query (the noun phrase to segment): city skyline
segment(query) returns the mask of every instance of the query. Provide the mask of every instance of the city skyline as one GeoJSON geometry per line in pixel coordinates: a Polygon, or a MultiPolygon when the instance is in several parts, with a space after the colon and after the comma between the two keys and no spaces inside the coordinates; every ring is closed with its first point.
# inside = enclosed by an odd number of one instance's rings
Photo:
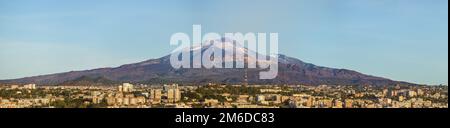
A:
{"type": "Polygon", "coordinates": [[[195,2],[174,0],[153,2],[136,0],[131,2],[107,1],[56,1],[50,0],[38,1],[17,0],[19,1],[0,1],[0,60],[0,79],[9,79],[79,70],[83,70],[106,67],[114,67],[125,64],[138,62],[167,55],[173,48],[168,45],[171,34],[178,32],[191,32],[192,24],[202,24],[207,32],[280,32],[280,53],[295,57],[307,62],[329,67],[351,69],[367,74],[389,78],[395,80],[411,82],[421,84],[448,84],[448,1],[444,0],[429,1],[413,0],[409,1],[397,0],[378,0],[360,1],[356,0],[338,1],[323,0],[317,1],[296,1],[292,0],[278,1],[196,1],[195,2]]]}
{"type": "Polygon", "coordinates": [[[175,84],[151,85],[141,84],[135,85],[128,83],[123,83],[122,85],[116,86],[37,86],[33,84],[22,85],[0,86],[0,109],[3,108],[335,108],[433,108],[448,108],[448,86],[393,86],[389,87],[371,86],[366,86],[362,88],[359,86],[343,86],[327,85],[315,86],[293,85],[288,86],[268,85],[212,85],[214,84],[199,86],[179,86],[175,84]]]}

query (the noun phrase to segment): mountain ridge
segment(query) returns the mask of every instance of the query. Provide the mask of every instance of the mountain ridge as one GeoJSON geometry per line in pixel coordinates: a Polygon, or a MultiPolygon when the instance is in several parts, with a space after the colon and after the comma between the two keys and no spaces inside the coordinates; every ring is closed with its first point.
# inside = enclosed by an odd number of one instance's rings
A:
{"type": "MultiPolygon", "coordinates": [[[[228,84],[243,84],[244,69],[173,69],[168,61],[170,56],[166,56],[158,59],[151,59],[136,63],[122,65],[118,67],[101,68],[88,70],[74,71],[52,74],[29,77],[7,80],[1,80],[0,83],[15,84],[20,84],[35,83],[39,85],[56,85],[65,83],[85,77],[106,79],[111,81],[120,82],[127,82],[153,84],[161,84],[165,81],[177,83],[192,84],[205,84],[209,83],[228,84]],[[203,75],[198,76],[199,73],[206,73],[210,74],[209,76],[203,75]]],[[[348,69],[337,69],[319,66],[309,63],[304,62],[295,58],[288,57],[280,54],[279,71],[278,77],[272,80],[260,80],[256,77],[259,71],[258,69],[248,69],[249,84],[294,84],[317,85],[325,84],[334,85],[376,85],[380,86],[385,85],[395,85],[399,84],[416,85],[416,84],[398,81],[394,81],[389,79],[364,74],[348,69]]]]}
{"type": "MultiPolygon", "coordinates": [[[[13,84],[23,84],[34,83],[40,85],[58,85],[70,83],[77,84],[87,84],[89,81],[95,84],[100,83],[99,85],[125,82],[151,84],[177,83],[184,84],[206,84],[210,83],[223,84],[244,84],[246,81],[244,77],[247,71],[248,84],[276,84],[283,85],[292,84],[315,85],[365,85],[386,86],[402,84],[407,85],[418,85],[411,83],[391,80],[385,78],[368,75],[351,70],[345,69],[338,69],[319,66],[309,63],[304,62],[299,59],[280,54],[277,55],[278,71],[278,76],[274,79],[269,79],[263,80],[259,79],[259,72],[265,70],[260,68],[251,69],[235,68],[231,69],[219,68],[208,69],[202,68],[186,68],[174,69],[170,63],[170,54],[157,59],[151,59],[141,62],[122,65],[118,67],[102,68],[88,70],[76,71],[29,77],[7,80],[0,80],[0,83],[13,84]]],[[[228,45],[223,42],[222,45],[207,45],[207,47],[202,47],[194,49],[190,48],[190,52],[194,54],[194,50],[201,50],[200,54],[212,46],[217,47],[228,45]]],[[[237,47],[243,51],[252,52],[247,49],[242,47],[237,47]]],[[[256,56],[252,56],[248,55],[247,59],[257,59],[256,56]]],[[[236,61],[242,61],[237,56],[232,58],[236,61]]],[[[191,54],[191,60],[197,55],[191,54]]],[[[256,52],[258,56],[260,54],[256,52]]]]}

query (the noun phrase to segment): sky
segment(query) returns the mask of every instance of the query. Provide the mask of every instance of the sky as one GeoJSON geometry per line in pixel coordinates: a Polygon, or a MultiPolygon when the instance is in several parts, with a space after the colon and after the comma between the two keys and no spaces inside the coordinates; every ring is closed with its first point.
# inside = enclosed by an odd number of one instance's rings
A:
{"type": "Polygon", "coordinates": [[[202,25],[203,34],[209,32],[225,33],[230,32],[279,33],[279,52],[292,57],[298,58],[303,61],[322,66],[355,70],[367,74],[397,80],[429,85],[448,84],[448,0],[243,0],[97,0],[0,0],[0,79],[12,79],[47,74],[107,67],[113,67],[161,57],[170,53],[175,47],[169,45],[171,35],[178,32],[192,33],[192,25],[197,24],[202,25]]]}

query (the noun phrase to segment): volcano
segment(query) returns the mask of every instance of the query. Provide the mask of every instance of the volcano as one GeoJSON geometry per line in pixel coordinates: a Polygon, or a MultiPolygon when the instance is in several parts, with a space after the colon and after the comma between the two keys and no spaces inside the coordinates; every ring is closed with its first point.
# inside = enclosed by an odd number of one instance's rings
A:
{"type": "MultiPolygon", "coordinates": [[[[170,55],[165,56],[157,59],[152,59],[138,63],[128,64],[113,68],[102,68],[90,70],[68,72],[7,80],[1,80],[0,83],[7,84],[23,84],[34,83],[38,85],[79,85],[79,83],[84,83],[81,85],[116,85],[116,83],[129,82],[135,83],[150,84],[178,83],[184,85],[201,85],[210,83],[221,84],[244,84],[275,85],[296,85],[300,84],[305,85],[363,85],[386,86],[391,86],[400,84],[405,85],[416,85],[411,83],[396,81],[380,77],[363,74],[352,70],[344,69],[339,69],[317,66],[313,64],[304,62],[298,59],[279,54],[278,56],[278,76],[274,79],[259,79],[259,72],[263,69],[223,68],[215,68],[211,69],[201,68],[184,68],[176,69],[171,66],[170,61],[170,55]]],[[[201,53],[210,47],[225,46],[231,44],[227,41],[223,41],[221,45],[210,45],[196,46],[183,50],[190,50],[191,53],[201,53]],[[195,50],[201,50],[200,52],[195,50]]],[[[254,52],[242,46],[236,45],[231,45],[236,48],[234,53],[241,52],[254,52]]],[[[235,58],[234,63],[245,60],[242,58],[235,58]]],[[[248,59],[257,59],[256,57],[248,55],[248,59]]],[[[191,59],[200,55],[192,54],[191,59]]],[[[230,62],[225,59],[224,63],[230,62]]]]}

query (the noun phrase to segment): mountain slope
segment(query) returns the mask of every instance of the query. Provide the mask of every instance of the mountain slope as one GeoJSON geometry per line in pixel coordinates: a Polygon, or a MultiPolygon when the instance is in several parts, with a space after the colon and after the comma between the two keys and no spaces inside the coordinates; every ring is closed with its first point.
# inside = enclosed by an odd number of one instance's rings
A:
{"type": "MultiPolygon", "coordinates": [[[[39,85],[58,85],[70,83],[76,81],[71,83],[80,83],[85,84],[89,81],[96,83],[133,82],[152,84],[156,84],[170,82],[177,82],[185,84],[203,84],[208,83],[231,84],[240,84],[244,83],[244,79],[245,69],[174,69],[170,64],[170,56],[165,56],[158,59],[153,59],[145,61],[139,63],[129,64],[114,68],[103,68],[91,70],[78,71],[38,76],[9,80],[2,80],[0,83],[11,83],[18,84],[35,83],[39,85]]],[[[278,55],[279,70],[278,75],[275,79],[267,80],[260,80],[258,76],[260,69],[248,69],[248,80],[249,84],[295,84],[318,85],[324,84],[335,85],[391,85],[402,84],[415,85],[410,83],[395,81],[383,78],[363,74],[355,71],[344,69],[336,69],[318,66],[304,62],[298,59],[289,57],[284,55],[278,55]]],[[[187,49],[192,51],[195,50],[204,50],[215,45],[210,45],[206,47],[187,49]]],[[[255,58],[249,55],[249,59],[255,59],[255,58]]],[[[249,50],[244,48],[238,48],[244,50],[249,50]]]]}

